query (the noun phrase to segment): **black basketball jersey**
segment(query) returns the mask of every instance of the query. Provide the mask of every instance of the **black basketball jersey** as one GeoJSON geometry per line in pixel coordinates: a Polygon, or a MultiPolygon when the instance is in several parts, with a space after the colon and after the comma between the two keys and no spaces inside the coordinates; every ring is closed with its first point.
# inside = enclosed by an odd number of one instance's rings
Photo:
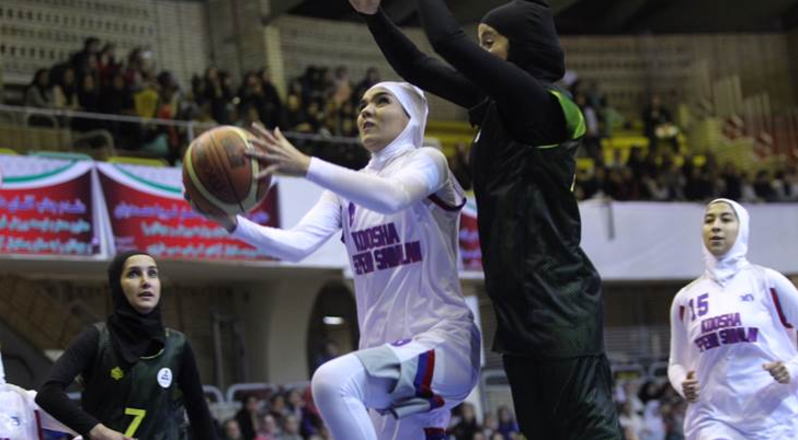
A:
{"type": "Polygon", "coordinates": [[[473,144],[470,163],[478,211],[478,224],[487,292],[494,302],[498,326],[493,349],[502,353],[535,358],[560,358],[603,353],[601,285],[598,273],[580,246],[581,223],[578,205],[572,191],[575,175],[575,154],[585,130],[584,118],[572,99],[555,90],[549,90],[558,98],[565,116],[568,140],[559,145],[525,145],[514,140],[503,124],[495,101],[488,100],[472,111],[472,121],[478,122],[480,131],[473,144]]]}
{"type": "Polygon", "coordinates": [[[108,329],[103,322],[96,325],[100,335],[97,355],[88,377],[84,377],[85,389],[82,395],[82,408],[109,428],[140,440],[181,440],[186,438],[185,412],[178,384],[181,358],[187,341],[182,333],[170,329],[166,330],[167,337],[165,347],[156,355],[140,358],[134,365],[127,365],[113,346],[108,329]]]}

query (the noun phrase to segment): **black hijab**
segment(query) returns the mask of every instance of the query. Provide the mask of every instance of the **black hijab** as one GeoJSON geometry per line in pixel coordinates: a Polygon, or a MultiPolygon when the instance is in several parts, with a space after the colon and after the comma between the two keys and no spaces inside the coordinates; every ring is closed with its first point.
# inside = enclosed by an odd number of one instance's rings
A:
{"type": "Polygon", "coordinates": [[[483,18],[481,22],[492,27],[509,40],[509,47],[508,60],[532,75],[536,79],[549,83],[553,83],[561,78],[565,73],[564,57],[555,26],[552,12],[545,0],[515,0],[489,11],[483,18]]]}
{"type": "Polygon", "coordinates": [[[150,256],[146,253],[141,251],[128,251],[116,255],[108,270],[109,282],[111,292],[113,311],[107,322],[113,345],[128,364],[135,364],[142,356],[155,353],[164,347],[166,339],[165,332],[162,322],[160,308],[160,301],[153,311],[145,315],[138,313],[129,303],[122,289],[120,279],[123,274],[125,263],[130,257],[140,255],[150,256]]]}

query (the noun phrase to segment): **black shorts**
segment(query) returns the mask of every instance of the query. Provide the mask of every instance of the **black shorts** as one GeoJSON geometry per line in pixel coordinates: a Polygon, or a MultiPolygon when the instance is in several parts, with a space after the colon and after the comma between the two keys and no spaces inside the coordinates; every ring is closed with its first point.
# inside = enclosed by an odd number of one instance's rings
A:
{"type": "Polygon", "coordinates": [[[622,440],[623,436],[612,397],[611,371],[607,358],[603,355],[541,361],[504,354],[503,359],[512,392],[517,420],[522,431],[528,440],[622,440]]]}

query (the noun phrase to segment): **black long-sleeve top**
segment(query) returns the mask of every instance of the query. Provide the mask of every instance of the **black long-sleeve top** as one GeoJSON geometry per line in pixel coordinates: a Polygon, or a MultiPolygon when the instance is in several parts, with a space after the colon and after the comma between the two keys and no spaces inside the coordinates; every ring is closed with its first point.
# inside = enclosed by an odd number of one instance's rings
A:
{"type": "MultiPolygon", "coordinates": [[[[556,77],[554,69],[536,77],[529,73],[541,66],[528,63],[530,59],[517,59],[526,66],[526,70],[483,49],[468,38],[460,28],[443,0],[419,0],[419,11],[427,37],[433,48],[448,64],[422,53],[388,18],[383,11],[365,18],[369,29],[394,70],[407,81],[469,110],[472,123],[481,129],[472,147],[470,165],[478,211],[478,221],[486,288],[494,303],[498,326],[493,348],[501,353],[534,358],[559,358],[599,354],[603,352],[601,287],[599,275],[580,247],[581,223],[578,205],[571,190],[575,174],[575,154],[584,131],[584,119],[574,102],[541,79],[556,77]]],[[[526,44],[556,41],[552,23],[542,23],[526,44]]],[[[529,49],[510,39],[510,52],[529,49]]]]}
{"type": "MultiPolygon", "coordinates": [[[[487,100],[494,101],[506,128],[518,142],[533,145],[545,145],[562,142],[565,138],[565,120],[558,100],[546,89],[545,85],[517,66],[499,58],[478,46],[464,33],[442,0],[421,0],[419,4],[419,10],[426,34],[434,50],[450,64],[445,63],[420,51],[387,16],[381,8],[375,15],[364,15],[369,28],[383,54],[397,73],[407,81],[427,91],[472,111],[487,100]]],[[[472,123],[479,126],[482,121],[479,114],[472,113],[472,123]]]]}
{"type": "MultiPolygon", "coordinates": [[[[84,411],[67,397],[66,390],[78,375],[83,375],[95,364],[100,338],[100,333],[96,326],[89,326],[74,340],[54,365],[48,378],[36,396],[36,403],[54,417],[87,439],[91,437],[87,434],[101,421],[84,411]]],[[[216,440],[215,428],[205,399],[193,350],[186,340],[181,360],[178,386],[184,396],[184,403],[193,431],[193,438],[197,440],[216,440]]]]}

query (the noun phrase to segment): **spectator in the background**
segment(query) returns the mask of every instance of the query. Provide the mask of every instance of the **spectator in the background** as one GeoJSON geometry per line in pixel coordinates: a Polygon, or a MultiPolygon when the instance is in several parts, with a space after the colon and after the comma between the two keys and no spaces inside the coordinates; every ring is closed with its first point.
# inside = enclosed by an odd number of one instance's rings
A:
{"type": "Polygon", "coordinates": [[[653,380],[646,380],[640,388],[638,395],[640,402],[644,405],[653,400],[658,400],[663,397],[664,392],[663,387],[653,380]]]}
{"type": "Polygon", "coordinates": [[[121,70],[122,64],[117,60],[116,49],[115,45],[111,43],[107,43],[101,50],[97,58],[97,71],[100,84],[108,84],[112,79],[115,74],[121,70]]]}
{"type": "Polygon", "coordinates": [[[720,176],[723,182],[723,191],[719,197],[735,200],[740,200],[742,196],[742,182],[741,177],[731,162],[727,162],[724,166],[720,176]]]}
{"type": "Polygon", "coordinates": [[[243,437],[238,421],[235,419],[227,419],[223,424],[223,433],[222,440],[247,440],[243,437]]]}
{"type": "Polygon", "coordinates": [[[776,200],[776,195],[768,171],[763,169],[758,172],[755,180],[753,183],[753,188],[757,198],[760,200],[767,202],[771,202],[776,200]]]}
{"type": "Polygon", "coordinates": [[[243,117],[251,108],[255,108],[259,116],[258,121],[265,107],[265,97],[261,81],[258,77],[257,73],[253,71],[249,71],[244,75],[241,86],[239,87],[237,95],[239,99],[238,105],[239,115],[243,117]]]}
{"type": "Polygon", "coordinates": [[[645,407],[643,403],[639,397],[638,390],[636,383],[631,381],[626,381],[622,386],[624,394],[624,401],[630,404],[633,411],[638,414],[642,414],[645,407]]]}
{"type": "Polygon", "coordinates": [[[85,39],[83,48],[81,51],[73,53],[68,64],[77,71],[78,75],[81,75],[89,70],[89,66],[96,65],[96,59],[100,51],[101,42],[98,38],[93,36],[85,39]],[[94,62],[92,62],[91,58],[94,58],[94,62]]]}
{"type": "Polygon", "coordinates": [[[505,438],[511,438],[512,435],[520,432],[519,427],[509,406],[505,405],[500,405],[497,410],[498,422],[498,430],[505,438]]]}
{"type": "Polygon", "coordinates": [[[303,439],[300,433],[300,425],[299,420],[296,416],[292,415],[287,415],[284,420],[282,433],[279,439],[282,440],[301,440],[303,439]]]}
{"type": "MultiPolygon", "coordinates": [[[[100,111],[100,89],[93,74],[84,74],[79,82],[78,93],[78,103],[81,111],[95,113],[100,111]]],[[[73,129],[80,131],[88,131],[98,128],[102,123],[96,120],[91,119],[75,118],[72,122],[73,129]]]]}
{"type": "Polygon", "coordinates": [[[27,88],[24,100],[24,105],[29,107],[46,108],[51,108],[54,104],[51,87],[49,81],[49,69],[39,69],[36,72],[31,83],[27,88]]]}
{"type": "Polygon", "coordinates": [[[674,152],[678,152],[678,140],[677,138],[678,130],[674,124],[673,119],[670,112],[662,106],[661,96],[657,94],[652,94],[649,103],[642,113],[642,118],[644,126],[644,134],[649,140],[649,151],[658,152],[658,144],[661,139],[671,144],[674,152]]]}
{"type": "Polygon", "coordinates": [[[466,402],[459,406],[459,417],[457,422],[448,430],[448,434],[453,436],[458,440],[472,440],[475,434],[481,431],[481,428],[477,421],[474,406],[470,403],[466,402]]]}
{"type": "Polygon", "coordinates": [[[496,433],[502,434],[499,431],[499,424],[498,419],[492,412],[488,412],[484,414],[483,423],[483,433],[489,437],[496,433]]]}
{"type": "Polygon", "coordinates": [[[230,116],[228,106],[232,98],[232,92],[225,83],[223,76],[215,67],[211,67],[206,70],[204,80],[204,94],[203,99],[211,104],[211,112],[213,119],[222,124],[230,124],[230,116]]]}
{"type": "Polygon", "coordinates": [[[281,393],[277,393],[272,395],[269,401],[269,413],[276,419],[280,421],[290,412],[286,404],[285,396],[281,393]]]}
{"type": "Polygon", "coordinates": [[[268,69],[264,68],[257,73],[260,80],[264,98],[264,105],[261,111],[261,119],[266,127],[272,129],[285,123],[283,106],[278,92],[275,86],[272,82],[268,69]]]}
{"type": "Polygon", "coordinates": [[[582,140],[583,146],[588,157],[598,160],[602,156],[601,148],[598,116],[595,109],[591,106],[587,99],[586,94],[579,93],[574,96],[574,101],[580,108],[584,116],[586,131],[582,140]]]}
{"type": "Polygon", "coordinates": [[[157,113],[157,109],[159,98],[159,94],[157,84],[154,79],[149,77],[146,73],[134,72],[132,85],[134,106],[136,115],[142,118],[146,119],[155,117],[157,113]]]}
{"type": "Polygon", "coordinates": [[[605,95],[600,100],[598,109],[599,111],[599,119],[600,133],[601,137],[608,138],[612,137],[615,130],[623,126],[625,122],[625,117],[610,104],[609,98],[605,95]]]}
{"type": "Polygon", "coordinates": [[[309,103],[306,110],[307,114],[307,123],[309,124],[311,133],[318,133],[324,125],[326,118],[325,110],[322,104],[323,100],[315,99],[309,103]]]}
{"type": "Polygon", "coordinates": [[[75,72],[74,68],[68,67],[62,71],[61,77],[58,78],[53,88],[53,107],[66,110],[78,110],[79,108],[78,88],[76,83],[75,72]]]}
{"type": "Polygon", "coordinates": [[[243,440],[255,440],[256,432],[260,424],[259,418],[260,402],[257,396],[251,395],[247,395],[244,399],[242,407],[236,415],[235,419],[240,429],[241,435],[243,440]]]}
{"type": "Polygon", "coordinates": [[[353,89],[349,74],[349,70],[344,66],[338,66],[335,70],[333,81],[333,90],[329,100],[333,102],[336,109],[340,108],[345,102],[351,102],[353,93],[353,89]]]}
{"type": "Polygon", "coordinates": [[[643,429],[643,418],[636,412],[634,410],[631,402],[627,400],[621,404],[619,415],[619,421],[626,435],[626,440],[640,440],[640,435],[643,429]]]}
{"type": "Polygon", "coordinates": [[[757,197],[749,172],[742,171],[740,175],[740,179],[741,195],[739,201],[742,203],[756,203],[764,201],[757,197]]]}
{"type": "Polygon", "coordinates": [[[666,440],[666,427],[660,409],[660,402],[657,400],[652,400],[646,403],[643,419],[643,427],[640,436],[641,440],[666,440]]]}
{"type": "Polygon", "coordinates": [[[298,420],[302,420],[304,412],[306,405],[301,393],[298,389],[292,389],[287,395],[286,409],[285,414],[295,416],[298,420]]]}
{"type": "Polygon", "coordinates": [[[271,413],[267,413],[262,417],[260,421],[259,428],[256,433],[255,440],[278,440],[281,438],[277,420],[271,413]]]}

